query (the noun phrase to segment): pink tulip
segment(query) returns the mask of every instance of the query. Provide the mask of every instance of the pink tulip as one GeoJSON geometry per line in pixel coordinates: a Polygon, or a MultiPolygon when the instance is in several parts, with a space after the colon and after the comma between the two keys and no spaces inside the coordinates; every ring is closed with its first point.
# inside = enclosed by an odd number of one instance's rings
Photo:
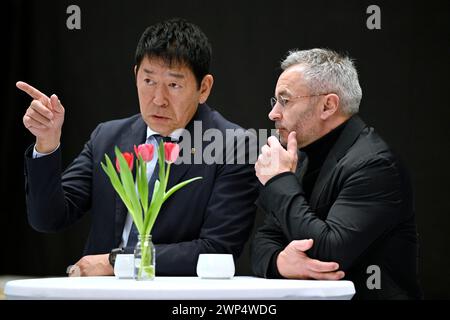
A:
{"type": "MultiPolygon", "coordinates": [[[[132,153],[128,152],[127,152],[122,153],[122,154],[126,161],[128,166],[130,169],[131,171],[133,168],[133,163],[134,157],[132,153]]],[[[119,160],[120,159],[116,158],[116,168],[119,173],[120,171],[120,167],[119,160]]]]}
{"type": "Polygon", "coordinates": [[[136,155],[137,156],[141,155],[143,160],[146,162],[150,162],[152,160],[154,152],[154,145],[152,144],[142,144],[137,147],[135,145],[134,148],[136,155]]]}
{"type": "Polygon", "coordinates": [[[164,142],[165,159],[167,163],[174,163],[178,157],[179,153],[179,145],[175,143],[166,142],[165,144],[164,142]]]}

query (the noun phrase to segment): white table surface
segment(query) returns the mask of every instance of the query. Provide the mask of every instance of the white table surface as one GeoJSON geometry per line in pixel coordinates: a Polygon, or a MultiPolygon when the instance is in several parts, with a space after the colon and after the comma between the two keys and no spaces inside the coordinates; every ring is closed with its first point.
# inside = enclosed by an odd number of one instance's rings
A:
{"type": "Polygon", "coordinates": [[[7,299],[104,299],[137,300],[141,299],[158,300],[212,300],[271,299],[333,299],[342,300],[351,299],[355,292],[353,283],[349,281],[286,280],[282,279],[265,279],[253,277],[235,277],[231,279],[201,279],[197,277],[157,277],[152,281],[138,281],[131,279],[120,279],[112,277],[80,277],[48,278],[20,280],[9,281],[6,285],[4,291],[7,299]]]}

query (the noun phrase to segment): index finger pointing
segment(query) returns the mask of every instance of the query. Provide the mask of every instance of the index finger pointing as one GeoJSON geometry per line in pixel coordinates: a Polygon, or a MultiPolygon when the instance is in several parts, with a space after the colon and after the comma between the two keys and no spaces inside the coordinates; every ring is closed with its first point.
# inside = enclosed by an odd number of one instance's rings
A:
{"type": "Polygon", "coordinates": [[[25,82],[19,81],[16,83],[16,87],[21,90],[25,92],[34,99],[37,100],[41,100],[41,102],[46,103],[48,102],[49,98],[44,94],[35,88],[25,82]]]}

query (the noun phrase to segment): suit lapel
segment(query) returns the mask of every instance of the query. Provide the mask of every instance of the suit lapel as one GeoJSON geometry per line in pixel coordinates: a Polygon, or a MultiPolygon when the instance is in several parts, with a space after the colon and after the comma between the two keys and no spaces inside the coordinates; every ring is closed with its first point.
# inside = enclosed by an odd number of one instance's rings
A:
{"type": "MultiPolygon", "coordinates": [[[[170,174],[169,176],[167,188],[168,190],[179,182],[186,174],[192,165],[184,163],[179,163],[181,164],[173,164],[171,165],[170,174]]],[[[194,161],[193,154],[191,154],[191,164],[194,161]]]]}
{"type": "Polygon", "coordinates": [[[304,152],[300,150],[298,152],[298,159],[299,159],[295,173],[296,177],[300,182],[303,178],[303,174],[304,175],[307,169],[308,163],[308,159],[305,152],[304,152]]]}
{"type": "Polygon", "coordinates": [[[333,172],[338,161],[345,155],[347,151],[356,140],[366,125],[359,116],[356,115],[349,119],[343,131],[335,144],[330,151],[322,167],[313,189],[309,203],[314,208],[318,208],[318,201],[323,191],[333,172]]]}
{"type": "MultiPolygon", "coordinates": [[[[208,120],[208,113],[210,109],[207,105],[203,104],[198,107],[197,111],[191,120],[186,127],[186,130],[189,134],[191,139],[190,144],[186,144],[185,149],[183,152],[189,152],[190,162],[188,163],[172,164],[169,178],[167,187],[168,189],[180,182],[180,181],[187,173],[194,163],[195,156],[195,152],[202,152],[205,148],[206,143],[203,139],[203,132],[211,127],[208,120]],[[195,137],[194,122],[197,121],[201,121],[202,125],[201,136],[199,137],[195,137]],[[194,147],[197,145],[194,141],[201,141],[202,145],[202,149],[197,151],[194,147]]],[[[183,136],[183,139],[187,139],[187,137],[183,136]]]]}

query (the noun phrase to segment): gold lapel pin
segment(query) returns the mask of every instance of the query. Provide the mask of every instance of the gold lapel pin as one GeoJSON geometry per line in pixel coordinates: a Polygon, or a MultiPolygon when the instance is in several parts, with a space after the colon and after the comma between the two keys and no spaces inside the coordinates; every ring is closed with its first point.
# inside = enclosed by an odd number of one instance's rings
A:
{"type": "Polygon", "coordinates": [[[191,148],[191,154],[195,154],[195,148],[191,148]]]}

